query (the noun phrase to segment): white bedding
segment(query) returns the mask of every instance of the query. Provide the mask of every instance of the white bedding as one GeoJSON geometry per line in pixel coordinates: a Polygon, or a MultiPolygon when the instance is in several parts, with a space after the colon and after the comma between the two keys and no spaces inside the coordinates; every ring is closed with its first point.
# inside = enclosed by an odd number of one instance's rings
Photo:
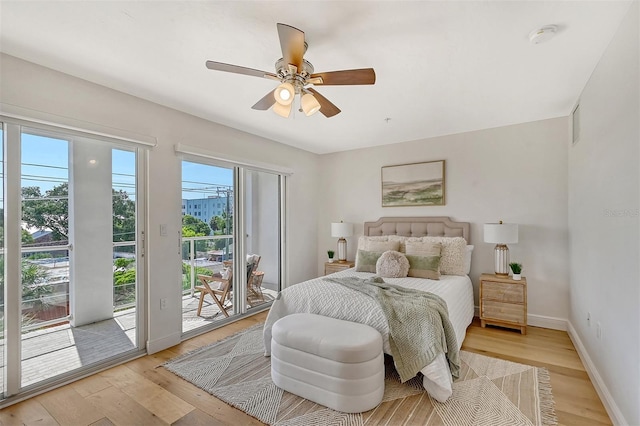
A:
{"type": "MultiPolygon", "coordinates": [[[[271,307],[264,328],[264,338],[266,355],[270,355],[271,335],[271,328],[278,319],[294,313],[307,312],[340,319],[367,324],[379,331],[383,338],[383,351],[389,355],[388,325],[381,308],[373,299],[336,283],[329,282],[320,277],[290,287],[282,291],[271,307]]],[[[383,278],[387,282],[409,288],[431,292],[443,298],[447,303],[449,318],[455,330],[458,346],[462,345],[468,325],[472,322],[474,310],[472,282],[468,276],[459,276],[443,275],[440,280],[431,280],[419,278],[383,278]]],[[[440,402],[445,402],[452,393],[452,384],[450,371],[444,353],[420,371],[424,374],[423,385],[430,395],[440,402]]],[[[368,278],[374,275],[349,269],[331,275],[335,277],[354,276],[361,278],[368,278]]]]}

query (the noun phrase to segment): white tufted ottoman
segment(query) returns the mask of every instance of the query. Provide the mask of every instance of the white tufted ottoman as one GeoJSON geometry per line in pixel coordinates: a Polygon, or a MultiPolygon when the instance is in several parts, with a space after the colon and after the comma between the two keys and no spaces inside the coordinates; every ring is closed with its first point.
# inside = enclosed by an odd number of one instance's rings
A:
{"type": "Polygon", "coordinates": [[[345,321],[313,314],[293,314],[280,319],[273,325],[271,347],[271,374],[273,382],[282,389],[335,410],[350,413],[364,412],[374,408],[381,402],[384,391],[384,356],[382,350],[382,338],[378,331],[367,325],[345,321]]]}

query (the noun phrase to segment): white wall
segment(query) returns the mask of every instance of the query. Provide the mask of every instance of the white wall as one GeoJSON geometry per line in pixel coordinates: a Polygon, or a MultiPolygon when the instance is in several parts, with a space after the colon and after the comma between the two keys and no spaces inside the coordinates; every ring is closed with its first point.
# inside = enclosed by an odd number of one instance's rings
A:
{"type": "Polygon", "coordinates": [[[471,222],[471,243],[475,245],[471,275],[477,295],[478,276],[484,272],[493,272],[493,245],[483,242],[483,224],[500,220],[519,224],[519,243],[510,245],[511,260],[523,263],[523,272],[528,282],[528,308],[532,320],[544,325],[562,328],[568,316],[567,166],[567,117],[505,127],[365,149],[322,155],[320,168],[322,180],[318,229],[318,265],[326,260],[326,250],[336,248],[336,240],[330,236],[330,223],[341,220],[355,224],[355,236],[348,238],[349,259],[355,259],[357,236],[363,234],[363,222],[375,220],[383,216],[451,216],[454,220],[471,222]],[[446,206],[381,208],[381,167],[383,166],[446,159],[446,206]]]}
{"type": "Polygon", "coordinates": [[[635,2],[588,82],[580,98],[580,138],[576,145],[569,148],[569,204],[571,309],[570,320],[578,345],[583,347],[593,369],[592,375],[615,422],[640,425],[640,230],[639,221],[640,193],[639,154],[640,134],[638,121],[640,117],[639,96],[639,6],[635,2]],[[602,337],[597,339],[597,323],[601,323],[602,337]],[[587,321],[587,313],[591,314],[591,325],[587,321]]]}
{"type": "MultiPolygon", "coordinates": [[[[318,175],[316,155],[192,116],[6,55],[0,55],[0,101],[3,103],[157,138],[158,145],[150,151],[148,165],[148,217],[149,309],[148,316],[150,349],[154,351],[178,343],[181,331],[181,310],[180,299],[181,266],[178,248],[178,240],[181,227],[181,183],[180,160],[174,152],[174,144],[183,143],[222,154],[228,158],[272,164],[294,170],[289,187],[289,235],[311,235],[313,243],[309,244],[309,239],[288,237],[289,278],[292,283],[314,277],[317,270],[317,256],[315,245],[317,198],[309,196],[317,186],[318,175]],[[160,236],[160,224],[168,224],[167,236],[160,236]],[[160,298],[168,299],[167,309],[160,311],[160,298]]],[[[281,119],[274,115],[274,120],[281,119]]]]}

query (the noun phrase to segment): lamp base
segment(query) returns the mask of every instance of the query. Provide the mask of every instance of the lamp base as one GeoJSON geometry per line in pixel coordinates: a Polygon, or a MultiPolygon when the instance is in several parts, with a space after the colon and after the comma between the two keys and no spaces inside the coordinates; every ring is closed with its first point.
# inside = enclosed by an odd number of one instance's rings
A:
{"type": "Polygon", "coordinates": [[[345,262],[347,257],[347,243],[346,239],[341,237],[338,241],[337,244],[337,251],[338,261],[341,262],[345,262]]]}
{"type": "Polygon", "coordinates": [[[499,276],[509,276],[509,250],[506,244],[497,244],[494,249],[495,261],[495,274],[499,276]]]}

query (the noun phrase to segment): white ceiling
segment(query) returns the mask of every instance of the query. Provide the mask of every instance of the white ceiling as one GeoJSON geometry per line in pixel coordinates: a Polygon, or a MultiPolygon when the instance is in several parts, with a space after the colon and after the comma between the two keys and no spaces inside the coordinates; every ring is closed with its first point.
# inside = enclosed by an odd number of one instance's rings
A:
{"type": "Polygon", "coordinates": [[[1,1],[0,6],[0,51],[203,118],[316,153],[325,153],[407,141],[569,115],[586,83],[628,9],[629,1],[230,1],[1,1]],[[306,118],[301,112],[286,120],[269,111],[254,111],[250,107],[278,84],[271,80],[207,70],[206,59],[274,72],[274,62],[282,56],[276,29],[278,21],[304,30],[309,47],[305,56],[315,67],[316,72],[373,67],[378,78],[374,86],[319,86],[315,88],[343,111],[329,120],[320,114],[306,118]],[[556,37],[540,45],[529,44],[528,35],[533,29],[550,24],[559,26],[556,37]]]}

